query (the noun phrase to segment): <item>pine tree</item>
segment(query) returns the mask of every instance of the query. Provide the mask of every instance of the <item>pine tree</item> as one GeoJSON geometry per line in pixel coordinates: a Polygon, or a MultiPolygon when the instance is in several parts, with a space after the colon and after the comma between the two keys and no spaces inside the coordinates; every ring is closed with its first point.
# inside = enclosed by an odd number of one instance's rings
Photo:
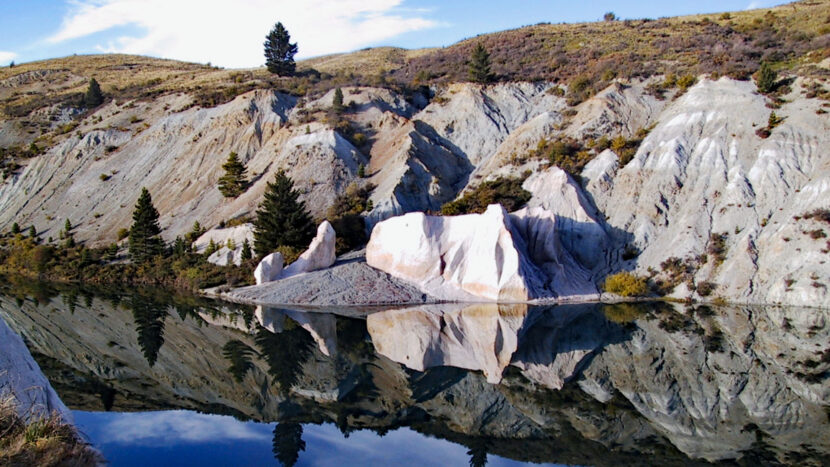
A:
{"type": "Polygon", "coordinates": [[[758,72],[757,85],[758,90],[763,94],[769,93],[775,90],[777,79],[777,72],[770,66],[768,62],[763,62],[758,72]]]}
{"type": "Polygon", "coordinates": [[[283,466],[288,467],[294,466],[299,458],[299,452],[305,450],[306,445],[302,438],[303,429],[301,424],[297,423],[279,423],[275,426],[273,434],[272,451],[277,459],[283,466]]]}
{"type": "Polygon", "coordinates": [[[365,165],[361,163],[360,163],[358,167],[357,176],[360,178],[364,178],[365,176],[365,165]]]}
{"type": "Polygon", "coordinates": [[[254,237],[254,248],[258,256],[262,257],[272,252],[279,246],[288,246],[298,248],[305,248],[313,237],[315,233],[315,226],[302,201],[299,200],[300,193],[293,188],[293,181],[281,170],[276,173],[274,181],[267,184],[263,200],[259,206],[254,224],[255,228],[254,237]]]}
{"type": "Polygon", "coordinates": [[[472,53],[469,65],[469,74],[471,81],[479,83],[488,83],[493,81],[494,77],[491,71],[489,54],[482,44],[478,43],[472,53]]]}
{"type": "Polygon", "coordinates": [[[20,228],[18,223],[16,222],[12,225],[11,229],[11,233],[14,235],[16,235],[20,233],[20,228]]]}
{"type": "Polygon", "coordinates": [[[137,295],[132,295],[128,307],[132,309],[136,331],[138,335],[138,342],[144,356],[150,367],[154,366],[158,356],[159,351],[164,342],[163,336],[167,311],[166,305],[160,305],[147,298],[137,295]]]}
{"type": "Polygon", "coordinates": [[[34,239],[37,238],[37,231],[34,225],[31,225],[28,232],[30,238],[34,239]]]}
{"type": "Polygon", "coordinates": [[[142,192],[135,206],[133,214],[133,223],[130,229],[129,236],[129,253],[134,262],[145,262],[153,257],[161,254],[163,250],[163,243],[160,236],[161,230],[158,223],[158,212],[152,203],[152,199],[149,192],[146,188],[142,188],[142,192]]]}
{"type": "Polygon", "coordinates": [[[218,188],[224,197],[235,198],[242,194],[247,188],[246,171],[246,167],[239,159],[237,153],[231,152],[227,160],[221,167],[225,170],[225,174],[219,178],[219,184],[218,188]]]}
{"type": "Polygon", "coordinates": [[[294,55],[298,52],[298,47],[296,43],[290,43],[290,35],[281,22],[278,22],[266,37],[264,44],[264,51],[266,59],[266,67],[272,73],[282,76],[290,76],[294,75],[296,66],[294,60],[294,55]]]}
{"type": "Polygon", "coordinates": [[[247,237],[244,241],[242,248],[241,255],[241,259],[244,261],[250,260],[252,257],[252,251],[248,240],[247,237]]]}
{"type": "Polygon", "coordinates": [[[91,109],[97,107],[103,103],[103,96],[99,84],[93,77],[89,82],[88,88],[85,94],[84,98],[84,102],[87,108],[91,109]]]}
{"type": "Polygon", "coordinates": [[[333,100],[333,104],[332,109],[337,113],[342,113],[344,110],[343,100],[344,98],[342,91],[340,87],[335,89],[333,100]]]}
{"type": "Polygon", "coordinates": [[[66,219],[65,223],[64,230],[67,235],[70,233],[73,228],[73,227],[69,219],[66,219]]]}

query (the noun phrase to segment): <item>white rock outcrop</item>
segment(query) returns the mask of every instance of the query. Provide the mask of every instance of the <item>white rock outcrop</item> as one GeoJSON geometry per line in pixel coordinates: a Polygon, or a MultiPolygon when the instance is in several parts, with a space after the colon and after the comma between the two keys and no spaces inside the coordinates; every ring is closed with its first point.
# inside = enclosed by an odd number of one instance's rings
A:
{"type": "Polygon", "coordinates": [[[238,248],[234,250],[229,249],[227,246],[224,246],[209,256],[207,260],[210,263],[220,266],[234,265],[239,266],[242,261],[242,248],[238,248]]]}
{"type": "Polygon", "coordinates": [[[461,300],[526,301],[546,295],[543,285],[545,281],[540,272],[526,257],[522,240],[514,234],[509,216],[501,205],[490,205],[485,213],[450,217],[428,216],[422,213],[412,213],[384,221],[375,226],[366,250],[366,258],[369,265],[397,277],[417,284],[426,292],[440,299],[461,300]]]}
{"type": "Polygon", "coordinates": [[[0,397],[11,396],[15,398],[19,415],[26,418],[44,416],[57,412],[68,422],[72,421],[71,413],[61,400],[44,375],[35,361],[21,338],[0,317],[0,397]]]}
{"type": "Polygon", "coordinates": [[[200,253],[205,251],[212,240],[218,247],[227,246],[229,239],[234,245],[236,250],[240,251],[246,239],[252,247],[254,240],[254,226],[249,222],[244,224],[232,227],[210,229],[193,242],[193,246],[195,251],[200,253]]]}
{"type": "Polygon", "coordinates": [[[257,285],[273,281],[279,278],[283,270],[284,260],[283,255],[279,252],[275,252],[264,257],[260,262],[254,271],[254,275],[257,285]]]}
{"type": "Polygon", "coordinates": [[[333,265],[336,259],[335,247],[336,237],[334,229],[328,221],[323,221],[318,227],[316,236],[310,244],[308,249],[295,261],[285,268],[282,277],[288,277],[304,273],[328,268],[333,265]]]}
{"type": "MultiPolygon", "coordinates": [[[[510,215],[510,220],[514,231],[519,234],[525,244],[527,255],[531,262],[542,271],[546,290],[556,296],[592,298],[599,292],[593,282],[590,271],[583,267],[568,248],[563,247],[562,236],[563,224],[568,225],[569,221],[565,220],[548,210],[538,207],[524,208],[510,215]]],[[[595,249],[601,248],[602,244],[586,242],[583,246],[587,257],[595,249]]]]}

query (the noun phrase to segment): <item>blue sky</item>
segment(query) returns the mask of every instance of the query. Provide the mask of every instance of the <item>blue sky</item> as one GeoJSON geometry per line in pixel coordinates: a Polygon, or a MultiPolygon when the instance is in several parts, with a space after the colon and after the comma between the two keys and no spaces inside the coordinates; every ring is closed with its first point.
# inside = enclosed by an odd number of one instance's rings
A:
{"type": "MultiPolygon", "coordinates": [[[[273,424],[240,421],[228,416],[212,415],[180,410],[171,411],[128,413],[74,411],[74,419],[80,430],[111,464],[116,466],[245,465],[276,465],[272,452],[273,424]]],[[[426,436],[407,428],[398,428],[382,437],[368,430],[354,432],[347,438],[332,424],[319,425],[304,425],[302,438],[307,446],[300,454],[297,466],[336,467],[347,465],[442,466],[450,465],[467,466],[469,458],[465,446],[426,436]]],[[[488,467],[516,467],[525,464],[488,454],[488,467]]]]}
{"type": "Polygon", "coordinates": [[[263,62],[262,43],[265,35],[276,21],[282,21],[299,45],[298,59],[380,45],[391,45],[409,48],[444,46],[478,34],[543,22],[578,22],[599,20],[606,11],[612,11],[622,18],[648,18],[764,7],[782,3],[774,0],[708,0],[659,2],[626,0],[582,2],[567,0],[378,0],[244,0],[228,1],[206,0],[0,0],[0,65],[78,54],[123,52],[211,64],[232,68],[260,66],[263,62]]]}

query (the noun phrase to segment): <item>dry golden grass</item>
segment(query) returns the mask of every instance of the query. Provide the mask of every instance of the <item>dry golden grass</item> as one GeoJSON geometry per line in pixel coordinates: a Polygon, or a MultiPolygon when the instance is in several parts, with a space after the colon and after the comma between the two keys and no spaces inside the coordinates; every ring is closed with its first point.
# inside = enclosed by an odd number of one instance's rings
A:
{"type": "Polygon", "coordinates": [[[299,70],[314,69],[322,73],[335,74],[348,74],[368,76],[373,76],[392,71],[401,67],[410,59],[428,54],[436,49],[431,48],[410,50],[392,47],[378,47],[358,51],[350,53],[336,54],[313,58],[298,62],[299,70]]]}
{"type": "Polygon", "coordinates": [[[103,461],[100,454],[83,441],[73,426],[65,423],[56,414],[46,417],[34,416],[31,420],[25,421],[16,413],[16,402],[14,398],[7,396],[0,399],[0,465],[21,466],[95,466],[103,461]]]}

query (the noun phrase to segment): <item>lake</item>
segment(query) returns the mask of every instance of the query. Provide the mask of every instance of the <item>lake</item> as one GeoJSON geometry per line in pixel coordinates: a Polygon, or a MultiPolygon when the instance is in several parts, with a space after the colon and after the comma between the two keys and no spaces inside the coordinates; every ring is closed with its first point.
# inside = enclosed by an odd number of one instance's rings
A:
{"type": "Polygon", "coordinates": [[[366,310],[348,309],[310,310],[257,308],[150,290],[112,291],[19,282],[0,286],[0,317],[18,333],[72,414],[81,431],[113,465],[521,465],[525,464],[614,465],[830,465],[830,331],[828,310],[775,307],[721,307],[660,303],[531,307],[523,305],[435,305],[366,310]]]}

